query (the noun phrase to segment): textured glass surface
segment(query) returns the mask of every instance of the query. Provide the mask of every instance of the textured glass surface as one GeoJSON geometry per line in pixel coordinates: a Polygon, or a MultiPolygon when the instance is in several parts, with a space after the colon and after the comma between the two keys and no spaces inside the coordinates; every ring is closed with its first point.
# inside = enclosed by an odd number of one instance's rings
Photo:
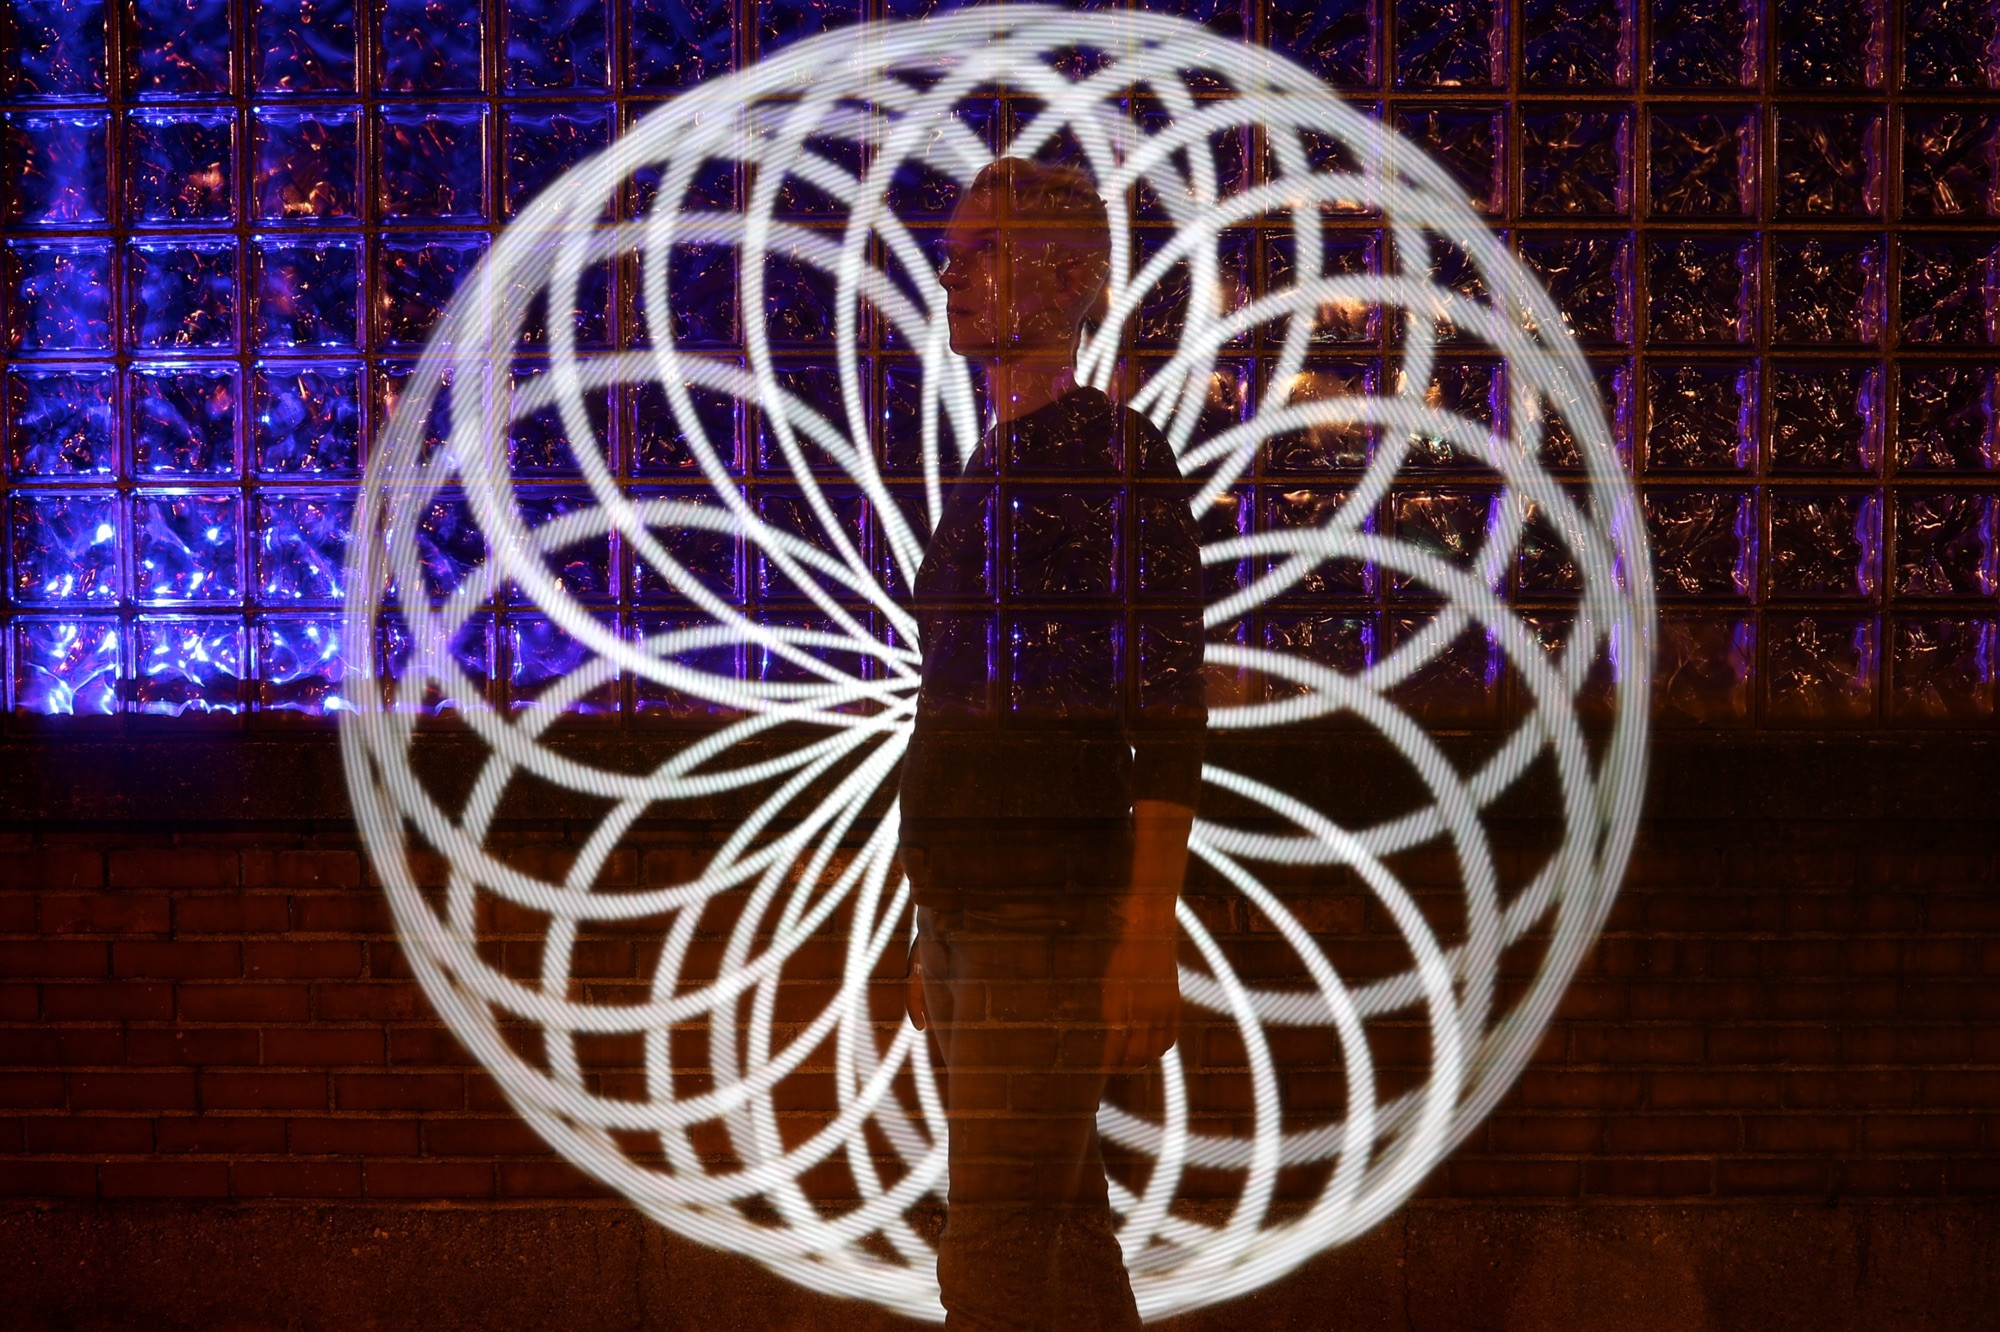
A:
{"type": "Polygon", "coordinates": [[[1750,109],[1724,108],[1677,111],[1655,110],[1649,120],[1650,207],[1656,216],[1754,217],[1757,209],[1758,116],[1750,109]]]}
{"type": "Polygon", "coordinates": [[[110,351],[112,246],[108,241],[36,241],[14,240],[7,242],[7,346],[22,352],[103,352],[110,351]]]}
{"type": "Polygon", "coordinates": [[[340,637],[342,628],[338,615],[309,616],[262,616],[256,623],[256,649],[258,706],[264,710],[317,716],[335,713],[347,705],[339,691],[346,673],[346,657],[340,637]]]}
{"type": "Polygon", "coordinates": [[[1627,0],[1522,0],[1522,67],[1525,82],[1534,87],[1622,88],[1629,85],[1632,71],[1631,56],[1632,14],[1627,0]]]}
{"type": "Polygon", "coordinates": [[[1645,507],[1659,593],[1663,598],[1747,596],[1753,588],[1757,531],[1755,493],[1747,490],[1660,490],[1645,494],[1645,507]]]}
{"type": "Polygon", "coordinates": [[[235,111],[225,110],[152,110],[133,112],[126,118],[124,151],[129,219],[136,225],[228,222],[234,219],[235,111]]]}
{"type": "Polygon", "coordinates": [[[254,242],[256,297],[253,340],[259,348],[355,348],[360,342],[362,243],[361,237],[320,238],[257,236],[254,242]]]}
{"type": "Polygon", "coordinates": [[[723,0],[633,0],[625,10],[629,31],[628,86],[636,91],[669,92],[687,88],[734,67],[734,29],[731,6],[723,0]]]}
{"type": "Polygon", "coordinates": [[[115,605],[119,598],[119,502],[114,495],[103,493],[37,493],[16,491],[12,498],[9,532],[10,587],[13,601],[27,605],[115,605]]]}
{"type": "Polygon", "coordinates": [[[237,370],[233,365],[183,362],[134,366],[129,375],[132,469],[139,476],[211,480],[233,477],[238,472],[237,449],[241,396],[237,370]]]}
{"type": "Polygon", "coordinates": [[[362,367],[315,361],[306,365],[260,364],[254,369],[251,444],[252,465],[262,474],[337,478],[356,477],[360,472],[362,367]]]}
{"type": "Polygon", "coordinates": [[[12,26],[7,44],[0,48],[0,74],[12,96],[51,98],[101,98],[108,92],[105,0],[12,0],[11,11],[12,26]]]}
{"type": "Polygon", "coordinates": [[[286,494],[265,492],[257,501],[255,536],[255,597],[265,605],[337,605],[343,597],[344,560],[353,518],[354,501],[351,493],[286,494]]]}
{"type": "Polygon", "coordinates": [[[482,61],[484,20],[481,6],[464,4],[451,0],[380,0],[378,38],[377,84],[382,91],[392,93],[427,93],[477,91],[482,87],[482,61]]]}
{"type": "MultiPolygon", "coordinates": [[[[587,668],[595,654],[544,616],[512,616],[504,629],[510,697],[517,707],[530,705],[545,688],[587,668]]],[[[606,715],[618,711],[619,693],[615,675],[605,683],[568,702],[568,710],[585,715],[606,715]]],[[[616,618],[605,620],[600,620],[615,633],[616,618]]]]}
{"type": "Polygon", "coordinates": [[[1754,466],[1758,414],[1757,375],[1753,367],[1723,363],[1678,363],[1654,361],[1647,366],[1646,391],[1645,465],[1648,471],[1740,470],[1754,466]]]}
{"type": "Polygon", "coordinates": [[[2000,16],[1987,0],[1904,0],[1903,82],[1910,88],[1987,90],[2000,89],[2000,16]]]}
{"type": "Polygon", "coordinates": [[[1769,590],[1776,596],[1839,599],[1870,597],[1877,588],[1880,539],[1879,499],[1871,490],[1775,490],[1770,497],[1770,559],[1768,567],[1769,590]]]}
{"type": "Polygon", "coordinates": [[[1800,88],[1853,88],[1878,86],[1883,77],[1886,40],[1885,7],[1888,0],[1773,0],[1777,79],[1780,86],[1800,88]]]}
{"type": "Polygon", "coordinates": [[[377,114],[380,205],[384,220],[478,220],[487,214],[484,193],[487,110],[484,106],[449,104],[383,107],[377,114]]]}
{"type": "Polygon", "coordinates": [[[0,217],[11,226],[90,226],[104,223],[108,216],[107,115],[100,111],[51,111],[8,112],[4,119],[4,158],[0,158],[0,217]]]}
{"type": "Polygon", "coordinates": [[[252,182],[252,215],[261,221],[290,222],[358,219],[360,215],[359,174],[359,115],[346,107],[304,110],[260,106],[255,117],[256,160],[252,182]]]}
{"type": "Polygon", "coordinates": [[[1989,722],[1994,715],[1996,696],[1996,623],[1992,617],[1902,617],[1893,623],[1889,669],[1889,713],[1891,720],[1909,722],[1989,722]]]}
{"type": "Polygon", "coordinates": [[[608,60],[606,0],[504,0],[504,29],[503,84],[510,91],[581,90],[608,86],[608,60]]]}
{"type": "Polygon", "coordinates": [[[1991,367],[1969,364],[1906,364],[1901,368],[1895,434],[1895,459],[1898,470],[1983,470],[1993,468],[2000,449],[1996,436],[1995,372],[1991,367]]]}
{"type": "Polygon", "coordinates": [[[1773,423],[1770,439],[1770,462],[1774,471],[1827,471],[1865,473],[1873,471],[1881,454],[1883,412],[1881,367],[1870,364],[1828,364],[1820,362],[1775,362],[1769,376],[1773,423]]]}
{"type": "Polygon", "coordinates": [[[1922,236],[1904,242],[1899,283],[1904,340],[1911,343],[1956,344],[1993,342],[2000,321],[1996,288],[1995,245],[1991,238],[1967,239],[1922,236]]]}
{"type": "Polygon", "coordinates": [[[1705,233],[1688,235],[1654,234],[1648,241],[1646,260],[1651,297],[1648,336],[1651,342],[1715,344],[1746,343],[1754,338],[1757,315],[1758,242],[1751,238],[1705,233]]]}
{"type": "Polygon", "coordinates": [[[1622,216],[1630,210],[1629,166],[1632,117],[1627,111],[1546,110],[1523,114],[1520,146],[1522,211],[1537,215],[1578,216],[1622,216]]]}
{"type": "Polygon", "coordinates": [[[172,491],[136,494],[132,501],[132,540],[136,599],[147,604],[186,602],[235,602],[242,596],[243,583],[238,561],[241,542],[241,502],[234,494],[172,491]]]}
{"type": "Polygon", "coordinates": [[[260,91],[278,93],[328,93],[354,90],[355,83],[355,23],[354,0],[257,0],[255,39],[253,44],[255,85],[260,91]]]}
{"type": "Polygon", "coordinates": [[[1503,83],[1506,57],[1505,8],[1494,0],[1393,0],[1398,34],[1394,67],[1395,82],[1401,87],[1447,89],[1492,87],[1503,83]]]}
{"type": "Polygon", "coordinates": [[[425,236],[386,236],[379,242],[375,305],[379,319],[378,332],[385,346],[420,350],[433,324],[441,316],[458,284],[471,274],[486,250],[485,235],[425,236]]]}
{"type": "Polygon", "coordinates": [[[1896,503],[1894,583],[1898,596],[1923,597],[1985,597],[2000,587],[2000,571],[1996,571],[1996,504],[1993,494],[1962,491],[1903,492],[1896,503]]]}
{"type": "Polygon", "coordinates": [[[15,477],[111,477],[117,472],[117,375],[109,366],[45,367],[22,365],[9,370],[6,380],[7,468],[15,477]]]}
{"type": "Polygon", "coordinates": [[[247,661],[244,627],[239,619],[150,616],[140,616],[133,629],[135,678],[132,683],[132,711],[173,717],[188,713],[235,713],[243,707],[243,677],[247,661]]]}
{"type": "Polygon", "coordinates": [[[607,105],[511,111],[506,118],[503,147],[504,209],[510,218],[551,181],[588,156],[610,144],[614,109],[607,105]]]}
{"type": "Polygon", "coordinates": [[[1794,617],[1774,616],[1766,620],[1766,655],[1764,673],[1768,714],[1773,721],[1807,723],[1852,723],[1867,720],[1874,713],[1877,678],[1877,622],[1871,617],[1815,615],[1794,617]]]}
{"type": "Polygon", "coordinates": [[[49,716],[78,716],[111,714],[117,711],[122,670],[121,627],[116,618],[57,619],[23,618],[13,622],[13,707],[21,713],[49,716]]]}
{"type": "Polygon", "coordinates": [[[1903,113],[1903,209],[1906,216],[1916,218],[2000,215],[2000,112],[1956,107],[1911,107],[1903,113]]]}
{"type": "Polygon", "coordinates": [[[1785,235],[1771,242],[1772,337],[1780,342],[1874,344],[1881,331],[1885,302],[1883,265],[1880,243],[1872,239],[1785,235]]]}
{"type": "Polygon", "coordinates": [[[228,95],[232,90],[235,7],[227,0],[124,0],[125,25],[124,58],[127,88],[139,98],[228,95]]]}
{"type": "Polygon", "coordinates": [[[128,344],[142,351],[230,351],[237,345],[237,246],[234,237],[133,241],[126,249],[128,344]]]}

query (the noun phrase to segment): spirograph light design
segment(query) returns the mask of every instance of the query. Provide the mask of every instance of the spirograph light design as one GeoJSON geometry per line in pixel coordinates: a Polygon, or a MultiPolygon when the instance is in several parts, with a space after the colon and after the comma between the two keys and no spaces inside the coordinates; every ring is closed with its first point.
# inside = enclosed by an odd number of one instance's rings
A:
{"type": "Polygon", "coordinates": [[[1165,429],[1208,505],[1282,432],[1364,426],[1377,440],[1351,495],[1323,523],[1211,541],[1203,559],[1260,571],[1207,609],[1211,627],[1232,622],[1329,562],[1368,563],[1436,595],[1417,631],[1357,672],[1237,642],[1210,642],[1210,665],[1286,685],[1210,713],[1217,734],[1349,714],[1388,741],[1426,795],[1374,827],[1344,827],[1293,793],[1211,763],[1204,780],[1257,820],[1198,822],[1191,851],[1271,923],[1311,982],[1272,988],[1247,979],[1185,901],[1179,919],[1200,960],[1181,979],[1191,1013],[1237,1024],[1255,1098],[1241,1133],[1209,1133],[1192,1110],[1180,1049],[1164,1058],[1156,1114],[1104,1106],[1106,1143],[1151,1162],[1141,1185],[1112,1188],[1140,1311],[1152,1319],[1246,1293],[1383,1220],[1487,1114],[1521,1069],[1614,898],[1629,853],[1642,789],[1653,604],[1643,530],[1585,365],[1546,294],[1477,219],[1443,169],[1290,62],[1169,17],[1005,7],[818,37],[676,100],[557,183],[506,232],[444,318],[376,450],[350,551],[347,629],[363,681],[341,731],[351,795],[415,972],[433,1003],[526,1119],[567,1158],[682,1235],[751,1256],[805,1287],[939,1319],[933,1253],[910,1211],[944,1182],[942,1103],[917,1032],[870,1020],[870,969],[908,944],[907,885],[894,870],[895,810],[875,821],[909,732],[919,669],[912,618],[883,587],[885,566],[912,577],[947,480],[981,432],[969,371],[949,352],[935,270],[885,198],[897,166],[913,156],[964,184],[995,155],[953,108],[1001,82],[1040,101],[1005,151],[1031,157],[1066,135],[1112,201],[1143,177],[1178,224],[1168,247],[1143,256],[1115,206],[1110,318],[1080,356],[1079,378],[1109,383],[1120,327],[1183,260],[1197,292],[1216,289],[1221,229],[1276,212],[1289,215],[1300,263],[1289,284],[1238,303],[1191,301],[1179,349],[1129,399],[1165,429]],[[556,320],[545,374],[510,373],[532,300],[570,309],[586,271],[634,255],[646,311],[676,309],[669,255],[686,244],[734,247],[742,310],[765,308],[765,255],[786,254],[832,281],[839,400],[805,400],[781,384],[765,328],[748,319],[743,361],[690,353],[656,316],[647,348],[584,358],[556,320]],[[1468,772],[1390,696],[1464,634],[1483,630],[1521,684],[1524,718],[1468,772]],[[735,710],[732,721],[626,771],[543,742],[564,707],[623,675],[735,710]],[[525,710],[493,709],[450,651],[481,605],[510,584],[589,655],[525,710]],[[921,356],[926,516],[893,504],[872,450],[854,346],[864,304],[921,356]],[[647,382],[660,387],[713,492],[701,503],[630,495],[610,472],[586,402],[593,390],[647,382]],[[1350,869],[1405,937],[1407,967],[1350,984],[1267,880],[1296,866],[1350,869]],[[1500,481],[1480,542],[1455,557],[1364,520],[1437,440],[1500,481]],[[596,617],[561,581],[560,552],[613,531],[699,610],[694,622],[632,637],[596,617]],[[1294,401],[1284,388],[1305,364],[1316,312],[1334,303],[1402,318],[1391,392],[1294,401]],[[760,519],[694,404],[696,389],[758,403],[820,531],[812,541],[760,519]],[[612,889],[599,880],[635,821],[738,799],[748,813],[691,881],[612,889]],[[601,813],[566,871],[550,878],[512,864],[486,840],[510,787],[537,782],[592,799],[601,813]],[[732,532],[814,608],[807,626],[736,610],[673,558],[668,533],[732,532]],[[509,423],[553,408],[594,502],[531,526],[508,469],[509,423]],[[1518,887],[1503,889],[1483,817],[1536,763],[1553,776],[1565,827],[1560,847],[1518,887]],[[1551,649],[1503,596],[1532,513],[1564,548],[1581,586],[1569,639],[1551,649]],[[1288,317],[1282,352],[1253,418],[1197,440],[1196,425],[1220,348],[1245,330],[1288,317]],[[1340,1047],[1347,1108],[1336,1122],[1287,1123],[1270,1031],[1327,1028],[1340,1047]],[[660,921],[658,962],[638,997],[596,1003],[572,979],[578,942],[597,928],[660,921]],[[1509,405],[1500,431],[1439,406],[1426,392],[1445,331],[1503,356],[1509,405]],[[468,795],[441,797],[411,763],[424,693],[452,699],[482,751],[468,795]],[[421,516],[462,493],[486,552],[456,587],[427,598],[421,516]],[[1376,210],[1396,257],[1378,273],[1321,271],[1320,206],[1376,210]],[[1463,928],[1441,933],[1390,865],[1400,851],[1443,846],[1460,878],[1463,928]],[[1370,1024],[1390,1017],[1428,1027],[1429,1075],[1390,1091],[1369,1045],[1370,1024]],[[547,922],[537,961],[518,976],[481,949],[482,920],[496,903],[547,922]],[[812,1012],[781,1011],[786,966],[814,939],[844,948],[842,976],[812,1012]],[[1270,147],[1266,184],[1229,188],[1209,136],[1252,124],[1270,147]],[[841,201],[845,230],[810,230],[773,216],[788,174],[841,201]],[[773,1092],[809,1069],[833,1083],[832,1105],[804,1134],[781,1123],[773,1092]],[[580,1046],[620,1037],[643,1045],[644,1080],[616,1087],[587,1079],[580,1046]],[[742,209],[679,206],[706,163],[755,164],[742,209]],[[1171,1206],[1189,1171],[1234,1172],[1241,1195],[1216,1219],[1171,1206]],[[835,513],[825,459],[875,514],[875,564],[835,513]],[[1543,467],[1544,421],[1560,419],[1582,460],[1582,478],[1561,487],[1543,467]],[[1613,721],[1587,744],[1575,705],[1594,667],[1609,674],[1613,721]],[[707,1078],[683,1087],[673,1072],[690,1024],[707,1023],[707,1078]],[[1503,988],[1497,960],[1527,935],[1545,939],[1532,979],[1503,988]],[[1325,1185],[1303,1209],[1277,1206],[1278,1174],[1318,1167],[1325,1185]],[[822,1208],[803,1179],[838,1164],[860,1202],[822,1208]],[[1445,246],[1469,258],[1479,289],[1434,282],[1429,259],[1445,246]],[[697,960],[705,911],[734,903],[719,955],[697,960]],[[778,669],[709,671],[699,652],[735,647],[778,669]],[[612,201],[645,171],[656,203],[622,223],[612,201]],[[1167,114],[1141,126],[1124,94],[1141,83],[1167,114]],[[1061,72],[1052,53],[1092,50],[1096,73],[1061,72]],[[1197,69],[1231,96],[1191,97],[1186,72],[1197,69]],[[419,859],[447,867],[443,887],[420,884],[419,859]],[[449,398],[449,439],[430,438],[449,398]]]}

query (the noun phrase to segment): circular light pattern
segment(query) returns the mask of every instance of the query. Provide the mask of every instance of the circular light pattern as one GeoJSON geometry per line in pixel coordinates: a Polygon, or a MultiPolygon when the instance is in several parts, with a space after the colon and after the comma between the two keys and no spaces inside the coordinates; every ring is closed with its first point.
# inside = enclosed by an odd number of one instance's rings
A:
{"type": "Polygon", "coordinates": [[[912,191],[961,187],[999,153],[1077,160],[1110,200],[1139,199],[1174,225],[1145,245],[1114,206],[1110,316],[1081,349],[1079,379],[1110,385],[1128,326],[1177,292],[1190,293],[1178,342],[1128,399],[1167,431],[1207,513],[1276,441],[1369,441],[1332,512],[1208,541],[1210,570],[1249,569],[1208,607],[1210,671],[1255,686],[1211,706],[1213,732],[1298,727],[1343,713],[1377,732],[1423,794],[1396,817],[1352,828],[1270,781],[1210,763],[1204,778],[1221,806],[1255,815],[1199,821],[1191,851],[1289,946],[1304,984],[1252,980],[1184,901],[1189,1018],[1236,1024],[1253,1107],[1234,1128],[1204,1119],[1177,1048],[1164,1059],[1149,1110],[1106,1103],[1102,1135],[1144,1168],[1114,1171],[1113,1201],[1140,1311],[1152,1318],[1243,1294],[1384,1219],[1492,1108],[1526,1061],[1617,892],[1643,787],[1652,600],[1642,526],[1584,363],[1546,294],[1478,220],[1445,170],[1288,61],[1168,17],[1007,7],[821,36],[675,100],[533,202],[458,295],[409,381],[371,465],[349,562],[353,704],[341,731],[352,798],[416,975],[453,1030],[557,1151],[682,1235],[752,1256],[804,1286],[938,1319],[933,1250],[917,1217],[944,1180],[942,1104],[918,1033],[870,1012],[870,977],[908,945],[891,784],[910,729],[919,668],[912,617],[888,589],[911,579],[947,481],[982,432],[972,378],[948,349],[935,271],[910,220],[912,191]],[[1333,569],[1417,590],[1397,643],[1345,666],[1228,633],[1249,614],[1333,569]],[[1405,705],[1416,682],[1481,636],[1524,704],[1512,730],[1467,768],[1405,705]],[[618,681],[725,714],[695,742],[672,740],[629,765],[547,741],[557,717],[618,681]],[[542,615],[573,661],[528,707],[497,710],[455,651],[497,595],[542,615]],[[1365,982],[1343,977],[1274,880],[1346,870],[1401,932],[1405,962],[1365,982]],[[856,345],[871,317],[920,363],[921,505],[891,498],[856,345]],[[703,485],[650,495],[615,477],[595,413],[604,390],[645,385],[703,485]],[[587,275],[618,261],[636,270],[645,337],[636,350],[581,355],[570,320],[548,321],[545,368],[519,361],[525,330],[578,303],[587,275]],[[622,629],[579,593],[574,557],[612,534],[693,610],[622,629]],[[641,818],[715,815],[741,814],[732,834],[681,882],[614,872],[641,818]],[[1540,867],[1505,883],[1483,819],[1538,764],[1565,830],[1540,867]],[[506,800],[539,801],[554,787],[595,818],[565,866],[517,862],[489,839],[506,800]],[[1288,1120],[1271,1032],[1303,1027],[1337,1045],[1346,1106],[1339,1118],[1288,1120]],[[1396,330],[1385,384],[1310,392],[1320,336],[1337,321],[1378,318],[1396,330]],[[1254,412],[1221,430],[1203,420],[1223,350],[1260,325],[1284,330],[1254,412]],[[555,507],[523,497],[509,440],[526,421],[553,418],[589,500],[555,507]],[[793,522],[747,499],[729,435],[703,407],[721,398],[761,410],[767,464],[790,476],[793,522]],[[1554,643],[1506,600],[1526,544],[1565,565],[1576,592],[1568,635],[1554,643]],[[740,609],[706,582],[688,542],[744,540],[765,592],[791,597],[798,615],[740,609]],[[1484,510],[1469,529],[1374,521],[1398,486],[1473,481],[1484,510]],[[744,320],[740,355],[689,349],[700,267],[722,255],[744,320]],[[1275,216],[1296,260],[1257,294],[1230,282],[1229,237],[1275,216]],[[444,698],[479,751],[470,784],[426,779],[412,759],[444,698]],[[1439,342],[1486,354],[1500,378],[1489,422],[1451,408],[1439,342]],[[1459,920],[1448,929],[1397,874],[1398,855],[1441,846],[1458,876],[1459,920]],[[807,386],[772,352],[772,330],[818,302],[826,377],[807,386]],[[1326,257],[1324,216],[1378,215],[1386,252],[1358,267],[1326,257]],[[1370,1043],[1385,1021],[1427,1031],[1428,1071],[1394,1084],[1370,1043]],[[589,979],[589,946],[610,936],[638,949],[644,974],[620,987],[589,979]],[[1192,1171],[1241,1183],[1219,1214],[1172,1206],[1192,1171]],[[975,112],[1003,87],[1018,111],[1005,143],[975,112]],[[498,915],[540,935],[525,959],[492,942],[498,915]],[[1324,1181],[1304,1207],[1279,1204],[1285,1170],[1324,1181]],[[1533,945],[1532,976],[1503,987],[1501,955],[1533,945]],[[1589,687],[1612,712],[1588,740],[1576,706],[1589,687]],[[740,199],[706,197],[717,167],[742,166],[740,199]],[[1262,181],[1246,185],[1230,143],[1258,145],[1262,181]],[[643,1075],[602,1077],[593,1061],[615,1046],[643,1075]],[[1572,451],[1563,485],[1544,466],[1558,446],[1572,451]]]}

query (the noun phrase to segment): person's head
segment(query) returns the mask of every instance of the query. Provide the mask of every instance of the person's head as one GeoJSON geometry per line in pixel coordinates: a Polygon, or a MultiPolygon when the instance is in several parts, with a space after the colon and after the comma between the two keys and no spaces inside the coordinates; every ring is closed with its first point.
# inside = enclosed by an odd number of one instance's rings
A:
{"type": "Polygon", "coordinates": [[[982,360],[1067,358],[1074,350],[1079,327],[1101,298],[1109,272],[1109,232],[1106,206],[1088,176],[1078,170],[1005,157],[983,168],[953,215],[945,237],[945,263],[939,275],[947,294],[947,318],[952,351],[982,360]]]}

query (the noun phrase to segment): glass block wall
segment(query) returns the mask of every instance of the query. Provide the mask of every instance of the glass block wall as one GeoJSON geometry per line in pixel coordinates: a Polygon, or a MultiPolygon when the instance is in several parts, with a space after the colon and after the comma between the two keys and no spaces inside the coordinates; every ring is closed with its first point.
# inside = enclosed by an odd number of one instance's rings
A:
{"type": "MultiPolygon", "coordinates": [[[[0,189],[6,700],[15,727],[49,715],[311,717],[339,709],[343,543],[367,450],[434,318],[500,226],[544,183],[678,90],[791,40],[866,16],[909,17],[930,6],[886,0],[12,0],[4,36],[4,189],[0,189]]],[[[1440,156],[1553,292],[1593,357],[1616,430],[1644,491],[1663,610],[1658,715],[1669,726],[1991,725],[2000,642],[2000,9],[1986,0],[1189,0],[1163,6],[1291,53],[1440,156]]],[[[535,616],[498,604],[463,650],[498,695],[530,696],[572,649],[535,616]]],[[[635,633],[673,614],[659,585],[608,545],[570,572],[635,633]]],[[[604,428],[634,485],[669,481],[676,464],[636,400],[606,402],[604,428]]],[[[1446,546],[1484,521],[1483,505],[1444,486],[1393,495],[1382,522],[1427,527],[1446,546]]],[[[630,274],[612,273],[576,317],[584,345],[614,346],[635,336],[630,274]]],[[[1397,624],[1390,590],[1327,588],[1362,657],[1397,624]]],[[[1314,373],[1364,384],[1394,331],[1361,319],[1314,373]]],[[[1274,454],[1258,521],[1309,521],[1312,498],[1274,454]]],[[[1468,357],[1443,380],[1467,411],[1504,401],[1494,368],[1468,357]]],[[[688,557],[754,602],[756,573],[727,541],[688,557]]],[[[1540,569],[1526,550],[1514,594],[1560,615],[1560,571],[1540,569]]],[[[1260,237],[1241,258],[1246,283],[1284,270],[1283,237],[1260,237]]],[[[477,558],[442,511],[430,528],[436,559],[477,558]]],[[[892,349],[869,349],[885,412],[905,372],[892,349]]],[[[613,715],[673,712],[629,690],[584,705],[613,715]]],[[[1371,264],[1382,238],[1357,218],[1337,241],[1371,264]]],[[[555,475],[530,501],[558,512],[566,497],[555,475]]],[[[1253,346],[1239,364],[1246,397],[1258,384],[1253,346]]],[[[756,454],[755,421],[742,419],[739,457],[756,454]]],[[[708,311],[674,312],[697,340],[708,311]]],[[[516,462],[534,469],[531,424],[516,462]]]]}

